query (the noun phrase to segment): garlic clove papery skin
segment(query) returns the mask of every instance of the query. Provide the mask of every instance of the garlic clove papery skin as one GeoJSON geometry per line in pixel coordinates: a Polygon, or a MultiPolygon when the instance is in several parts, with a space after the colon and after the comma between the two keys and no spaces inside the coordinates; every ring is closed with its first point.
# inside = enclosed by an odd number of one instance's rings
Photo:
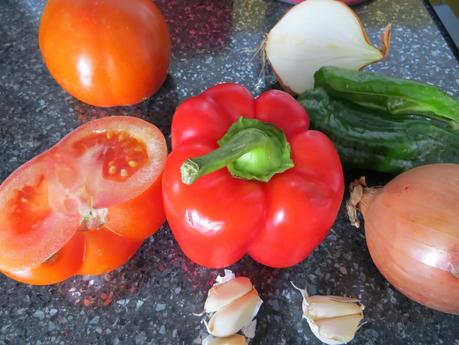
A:
{"type": "Polygon", "coordinates": [[[212,316],[207,326],[208,330],[211,335],[218,337],[225,337],[233,335],[240,331],[244,326],[248,325],[257,313],[261,305],[262,301],[260,298],[256,289],[252,289],[250,292],[215,312],[212,316]]]}
{"type": "Polygon", "coordinates": [[[207,299],[205,303],[204,310],[206,313],[210,313],[215,312],[234,301],[248,293],[254,288],[249,278],[245,277],[237,277],[223,283],[216,284],[209,290],[207,299]]]}
{"type": "Polygon", "coordinates": [[[210,335],[211,336],[209,336],[203,340],[202,345],[248,345],[248,344],[245,337],[241,335],[236,335],[228,337],[221,338],[217,338],[210,335]]]}
{"type": "Polygon", "coordinates": [[[357,70],[369,64],[382,60],[388,53],[390,42],[390,27],[386,28],[381,38],[383,47],[379,49],[371,45],[359,19],[349,7],[340,1],[332,0],[307,0],[295,6],[272,28],[267,37],[265,45],[265,52],[274,72],[285,89],[293,93],[299,94],[314,87],[314,74],[320,67],[331,65],[357,70]]]}
{"type": "Polygon", "coordinates": [[[357,299],[335,296],[312,296],[310,297],[305,297],[303,301],[303,312],[305,317],[314,320],[332,318],[357,314],[363,315],[362,311],[364,308],[357,299]]]}

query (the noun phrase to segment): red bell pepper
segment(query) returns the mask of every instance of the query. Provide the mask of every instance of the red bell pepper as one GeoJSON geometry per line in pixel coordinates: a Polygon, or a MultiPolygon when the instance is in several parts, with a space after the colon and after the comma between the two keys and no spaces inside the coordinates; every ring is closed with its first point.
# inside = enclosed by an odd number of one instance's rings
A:
{"type": "Polygon", "coordinates": [[[285,92],[275,90],[267,91],[255,100],[245,88],[237,84],[221,84],[183,102],[177,109],[172,122],[172,152],[167,160],[163,178],[163,192],[166,214],[171,229],[183,252],[195,263],[212,268],[223,268],[234,263],[247,253],[258,262],[273,267],[289,267],[305,259],[327,234],[335,220],[343,197],[344,183],[341,163],[333,144],[323,133],[308,129],[309,119],[306,112],[295,99],[285,92]]]}

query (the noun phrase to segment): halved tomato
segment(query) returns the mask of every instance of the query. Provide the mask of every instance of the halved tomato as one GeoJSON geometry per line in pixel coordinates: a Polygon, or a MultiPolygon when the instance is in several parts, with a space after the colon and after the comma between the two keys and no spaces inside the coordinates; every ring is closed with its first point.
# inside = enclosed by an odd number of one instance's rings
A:
{"type": "Polygon", "coordinates": [[[157,127],[141,119],[124,116],[113,116],[92,121],[73,131],[48,151],[36,157],[19,168],[4,181],[0,187],[0,270],[12,278],[26,283],[42,285],[56,283],[77,274],[100,274],[113,270],[126,262],[136,251],[145,239],[154,233],[165,220],[162,202],[161,175],[167,154],[167,148],[165,138],[157,127]]]}

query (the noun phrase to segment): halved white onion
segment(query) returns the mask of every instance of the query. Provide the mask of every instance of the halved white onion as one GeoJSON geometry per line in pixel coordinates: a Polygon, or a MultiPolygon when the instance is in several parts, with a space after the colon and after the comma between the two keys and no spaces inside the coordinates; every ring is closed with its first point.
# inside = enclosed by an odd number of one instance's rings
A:
{"type": "Polygon", "coordinates": [[[314,87],[314,73],[321,67],[330,65],[357,70],[365,66],[383,59],[388,55],[390,43],[391,25],[386,27],[381,37],[382,46],[380,49],[372,46],[359,19],[354,11],[341,1],[333,0],[307,0],[290,9],[271,30],[268,35],[265,44],[265,54],[284,89],[292,93],[298,94],[314,87]]]}

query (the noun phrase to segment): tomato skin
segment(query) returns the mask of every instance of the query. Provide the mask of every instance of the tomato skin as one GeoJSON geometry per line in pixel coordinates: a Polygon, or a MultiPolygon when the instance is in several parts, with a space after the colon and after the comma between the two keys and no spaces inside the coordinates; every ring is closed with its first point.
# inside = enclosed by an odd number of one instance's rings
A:
{"type": "Polygon", "coordinates": [[[161,182],[162,184],[162,176],[159,176],[156,180],[145,192],[133,199],[111,207],[108,214],[106,225],[124,238],[134,241],[143,241],[151,235],[154,229],[159,229],[166,219],[163,205],[161,182]]]}
{"type": "Polygon", "coordinates": [[[96,230],[90,230],[84,233],[85,239],[84,258],[81,266],[77,272],[77,274],[88,275],[98,275],[109,272],[124,264],[131,258],[141,245],[143,241],[134,241],[127,239],[104,227],[96,230]]]}
{"type": "Polygon", "coordinates": [[[24,283],[35,285],[46,285],[58,283],[71,277],[77,272],[78,272],[84,259],[84,247],[85,245],[83,233],[77,232],[59,252],[56,256],[47,262],[43,263],[35,268],[29,270],[18,272],[1,271],[7,276],[17,281],[24,283]]]}
{"type": "Polygon", "coordinates": [[[158,128],[140,119],[123,116],[115,116],[95,120],[84,125],[69,134],[51,149],[41,154],[19,168],[0,186],[0,204],[10,206],[1,208],[0,220],[4,225],[0,230],[0,239],[14,240],[15,248],[3,240],[0,244],[0,271],[18,281],[35,285],[45,285],[57,283],[76,275],[96,275],[112,271],[127,262],[147,238],[156,232],[165,220],[161,187],[161,174],[167,154],[166,141],[158,128]],[[120,177],[114,182],[103,179],[101,171],[104,166],[103,154],[110,150],[120,157],[133,152],[130,147],[136,148],[140,142],[146,143],[143,149],[149,161],[140,162],[128,176],[120,177]],[[101,207],[92,209],[102,216],[90,224],[83,221],[88,215],[85,207],[93,207],[97,202],[99,195],[104,195],[101,207]],[[60,226],[53,228],[53,224],[45,221],[52,218],[60,221],[54,224],[66,224],[64,232],[60,226]],[[65,207],[69,201],[78,201],[83,208],[65,207]],[[83,151],[75,150],[79,143],[90,145],[83,151]],[[98,135],[98,141],[88,139],[98,135]],[[41,221],[50,226],[41,227],[41,221]],[[26,244],[34,244],[32,249],[26,244]],[[111,142],[107,136],[114,137],[111,142]],[[60,234],[56,241],[55,234],[60,234]],[[37,240],[45,242],[36,244],[37,240]]]}
{"type": "Polygon", "coordinates": [[[49,0],[42,14],[39,31],[39,45],[43,59],[50,73],[61,87],[79,100],[92,105],[105,107],[135,104],[149,97],[157,91],[165,80],[170,62],[171,50],[170,36],[167,25],[160,11],[152,0],[106,0],[102,1],[84,0],[49,0]]]}
{"type": "Polygon", "coordinates": [[[236,84],[220,84],[188,100],[178,107],[173,119],[171,135],[174,148],[167,160],[163,178],[163,190],[165,210],[169,225],[177,241],[184,252],[192,261],[209,268],[223,268],[233,264],[247,254],[260,263],[272,267],[290,267],[305,259],[311,252],[327,235],[336,218],[344,192],[344,179],[340,159],[331,141],[322,133],[308,129],[309,121],[307,114],[298,102],[284,92],[275,90],[267,91],[256,99],[247,96],[248,91],[236,84]],[[218,147],[216,141],[226,132],[234,120],[241,116],[251,117],[273,124],[284,132],[291,146],[294,167],[273,177],[268,183],[249,181],[232,177],[226,168],[198,178],[192,185],[182,184],[180,168],[185,159],[206,154],[218,147]]]}

